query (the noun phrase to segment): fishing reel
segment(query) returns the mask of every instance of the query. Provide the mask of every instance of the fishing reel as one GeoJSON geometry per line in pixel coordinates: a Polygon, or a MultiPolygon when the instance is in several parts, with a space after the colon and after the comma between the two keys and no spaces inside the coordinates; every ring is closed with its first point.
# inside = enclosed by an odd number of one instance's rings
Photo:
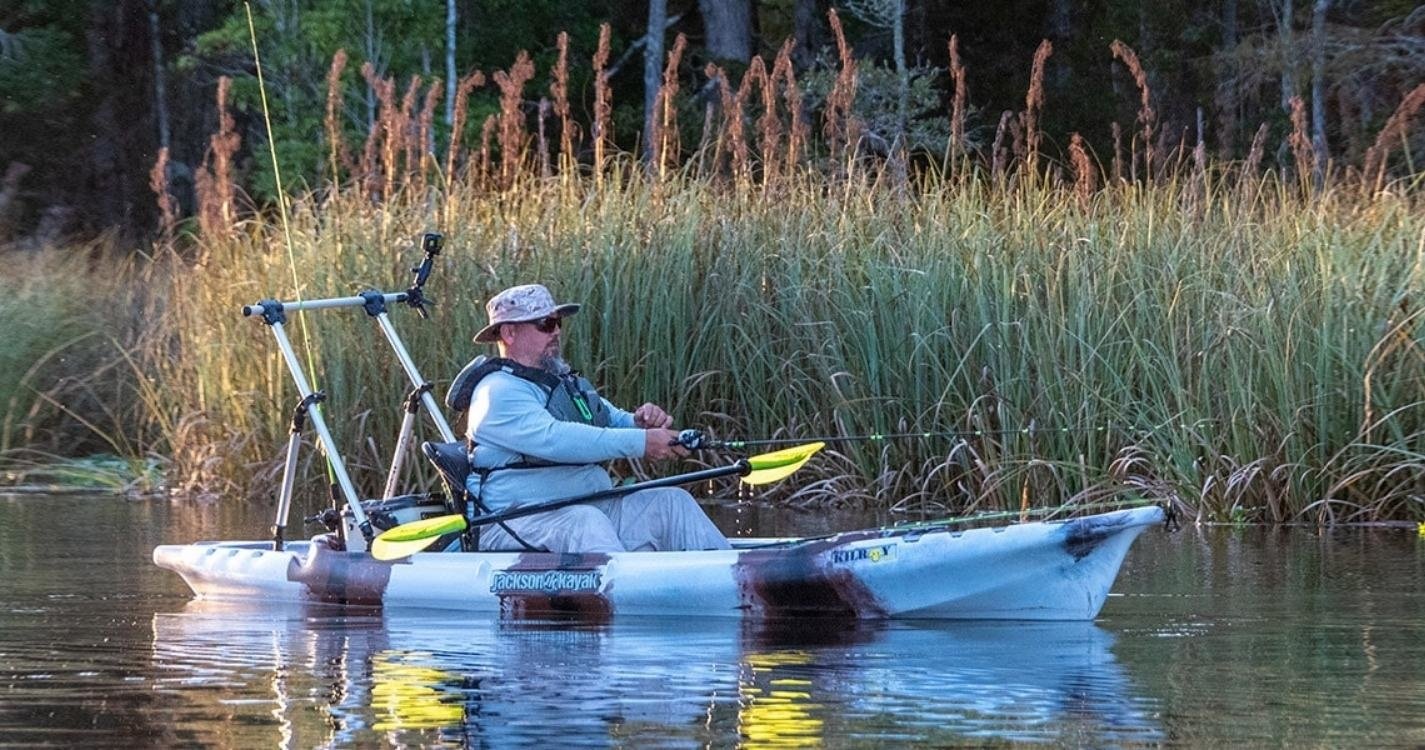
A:
{"type": "Polygon", "coordinates": [[[725,447],[723,441],[715,440],[699,430],[693,429],[686,429],[679,432],[678,437],[670,444],[682,447],[690,451],[719,449],[725,447]]]}

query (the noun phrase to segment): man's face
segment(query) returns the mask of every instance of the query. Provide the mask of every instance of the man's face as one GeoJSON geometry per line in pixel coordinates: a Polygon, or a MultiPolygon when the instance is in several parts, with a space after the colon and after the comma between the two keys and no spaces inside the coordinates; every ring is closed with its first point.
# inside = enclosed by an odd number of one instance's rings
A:
{"type": "Polygon", "coordinates": [[[531,366],[537,366],[543,361],[559,358],[561,351],[561,335],[562,319],[553,317],[537,321],[502,325],[501,341],[505,349],[505,356],[531,366]]]}

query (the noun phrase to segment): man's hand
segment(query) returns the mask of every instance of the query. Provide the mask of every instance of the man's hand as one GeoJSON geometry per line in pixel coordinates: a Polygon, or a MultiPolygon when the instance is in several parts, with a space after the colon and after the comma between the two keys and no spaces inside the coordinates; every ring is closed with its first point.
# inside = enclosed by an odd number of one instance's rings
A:
{"type": "Polygon", "coordinates": [[[658,405],[651,403],[644,403],[633,412],[635,426],[646,429],[663,428],[671,428],[673,424],[672,418],[658,405]]]}
{"type": "Polygon", "coordinates": [[[645,452],[643,458],[647,460],[662,460],[689,456],[689,452],[680,445],[676,444],[678,433],[672,430],[660,427],[645,430],[645,452]]]}

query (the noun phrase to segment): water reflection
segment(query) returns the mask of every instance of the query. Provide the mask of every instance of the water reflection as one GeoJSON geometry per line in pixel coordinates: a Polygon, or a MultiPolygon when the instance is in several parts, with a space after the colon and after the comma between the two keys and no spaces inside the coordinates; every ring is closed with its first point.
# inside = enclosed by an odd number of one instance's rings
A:
{"type": "Polygon", "coordinates": [[[175,719],[205,744],[302,747],[381,743],[453,746],[588,745],[776,747],[893,740],[940,744],[1015,741],[1049,741],[1088,745],[1161,741],[1154,701],[1141,695],[1112,654],[1113,636],[1090,623],[866,624],[638,620],[597,626],[568,622],[514,624],[449,616],[352,614],[317,608],[255,609],[198,601],[175,613],[153,616],[153,658],[158,690],[179,698],[175,719]],[[213,726],[214,713],[230,717],[226,727],[213,726]]]}

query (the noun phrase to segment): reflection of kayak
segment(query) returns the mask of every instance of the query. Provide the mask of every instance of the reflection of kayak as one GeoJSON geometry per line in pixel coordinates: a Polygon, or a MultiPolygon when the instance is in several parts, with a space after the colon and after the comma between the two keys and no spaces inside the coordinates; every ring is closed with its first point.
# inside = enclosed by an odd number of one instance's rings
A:
{"type": "Polygon", "coordinates": [[[154,563],[179,573],[200,598],[319,602],[369,606],[468,610],[521,618],[566,613],[601,619],[615,614],[740,617],[829,616],[879,618],[1089,620],[1099,612],[1130,544],[1144,529],[1163,520],[1161,508],[1143,507],[1074,519],[965,530],[920,526],[859,531],[806,540],[738,540],[733,550],[569,555],[523,552],[421,553],[395,562],[379,562],[366,553],[336,551],[320,541],[290,543],[277,552],[266,542],[223,542],[160,546],[154,550],[154,563]]]}
{"type": "MultiPolygon", "coordinates": [[[[243,745],[272,745],[280,726],[282,745],[310,746],[459,744],[465,746],[730,746],[737,744],[820,744],[970,746],[1014,741],[1103,747],[1163,742],[1154,703],[1113,655],[1114,635],[1092,623],[865,622],[837,624],[808,621],[630,618],[607,624],[480,621],[456,613],[343,611],[298,605],[289,607],[200,601],[153,618],[154,666],[164,676],[159,692],[183,695],[186,707],[175,711],[204,732],[243,732],[230,738],[243,745]]],[[[212,744],[217,738],[199,733],[191,744],[212,744]]]]}

